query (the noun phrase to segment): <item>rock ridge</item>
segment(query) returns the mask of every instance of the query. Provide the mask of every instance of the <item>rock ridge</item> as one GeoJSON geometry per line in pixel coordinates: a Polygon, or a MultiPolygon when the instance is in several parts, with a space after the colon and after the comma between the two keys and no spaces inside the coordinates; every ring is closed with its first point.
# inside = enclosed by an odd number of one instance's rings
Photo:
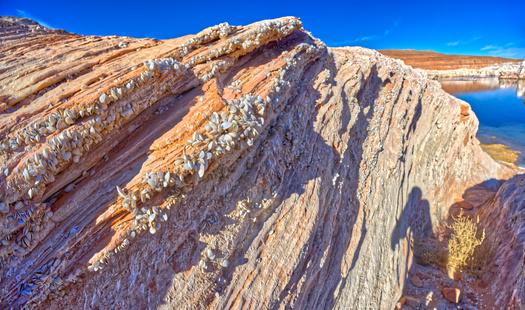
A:
{"type": "Polygon", "coordinates": [[[221,24],[196,34],[169,40],[84,36],[1,20],[0,121],[0,178],[2,309],[29,307],[59,309],[63,303],[75,308],[98,308],[233,309],[285,308],[346,309],[393,308],[400,296],[412,259],[411,238],[427,234],[448,211],[448,207],[469,187],[490,179],[511,177],[514,171],[491,160],[474,137],[479,123],[468,104],[445,93],[437,82],[428,80],[424,71],[411,69],[401,62],[364,48],[329,48],[306,32],[298,18],[288,17],[241,26],[221,24]]]}

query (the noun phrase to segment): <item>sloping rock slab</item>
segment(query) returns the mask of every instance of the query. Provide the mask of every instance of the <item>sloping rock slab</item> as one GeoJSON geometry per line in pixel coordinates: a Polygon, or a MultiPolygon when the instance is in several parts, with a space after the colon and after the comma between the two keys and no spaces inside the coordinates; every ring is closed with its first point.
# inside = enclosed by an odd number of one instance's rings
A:
{"type": "Polygon", "coordinates": [[[376,52],[361,48],[328,48],[305,31],[297,18],[289,17],[237,27],[222,24],[182,38],[163,40],[82,36],[3,21],[1,25],[0,120],[1,175],[0,180],[2,259],[1,299],[6,308],[35,307],[42,309],[80,308],[109,309],[259,309],[263,308],[354,309],[388,309],[399,299],[411,261],[410,238],[427,234],[466,188],[491,178],[502,178],[513,173],[484,154],[475,138],[478,122],[467,104],[443,92],[437,82],[427,80],[426,74],[376,52]]]}

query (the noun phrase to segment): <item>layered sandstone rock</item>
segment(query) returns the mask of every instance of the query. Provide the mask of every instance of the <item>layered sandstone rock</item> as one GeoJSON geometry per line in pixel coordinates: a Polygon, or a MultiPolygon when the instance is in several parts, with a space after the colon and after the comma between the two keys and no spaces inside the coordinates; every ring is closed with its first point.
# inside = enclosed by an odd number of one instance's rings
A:
{"type": "Polygon", "coordinates": [[[8,22],[2,22],[0,102],[1,162],[0,190],[2,233],[1,295],[3,307],[17,309],[24,305],[46,309],[77,308],[250,309],[270,308],[347,309],[391,309],[401,295],[412,257],[411,238],[427,234],[466,188],[491,178],[504,178],[514,173],[490,159],[480,148],[475,136],[478,122],[469,105],[445,93],[437,82],[427,80],[425,72],[411,69],[400,62],[364,48],[329,48],[303,30],[299,19],[289,17],[239,27],[222,24],[182,38],[163,40],[83,36],[8,22]]]}

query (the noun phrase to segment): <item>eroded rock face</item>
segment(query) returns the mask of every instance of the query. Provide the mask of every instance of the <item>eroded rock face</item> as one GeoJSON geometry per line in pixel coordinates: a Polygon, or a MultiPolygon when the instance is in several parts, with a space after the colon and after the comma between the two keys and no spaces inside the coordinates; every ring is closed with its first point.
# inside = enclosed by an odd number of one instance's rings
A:
{"type": "Polygon", "coordinates": [[[493,243],[493,248],[495,256],[489,265],[491,272],[485,275],[484,279],[491,287],[496,300],[496,305],[503,309],[525,309],[525,278],[524,274],[525,258],[525,174],[520,174],[510,179],[501,186],[498,191],[488,195],[481,207],[480,216],[486,227],[487,236],[493,243]]]}
{"type": "Polygon", "coordinates": [[[28,306],[59,310],[64,303],[73,308],[257,309],[263,308],[354,309],[389,309],[399,299],[412,258],[410,238],[427,234],[465,188],[488,179],[509,177],[513,172],[489,159],[474,138],[479,123],[467,104],[443,92],[437,82],[429,81],[423,71],[413,70],[398,61],[364,48],[329,48],[303,30],[299,19],[289,17],[238,27],[223,24],[186,37],[164,41],[115,37],[87,37],[67,33],[20,31],[20,24],[3,22],[0,96],[3,111],[0,115],[2,238],[2,303],[7,309],[28,306]]]}

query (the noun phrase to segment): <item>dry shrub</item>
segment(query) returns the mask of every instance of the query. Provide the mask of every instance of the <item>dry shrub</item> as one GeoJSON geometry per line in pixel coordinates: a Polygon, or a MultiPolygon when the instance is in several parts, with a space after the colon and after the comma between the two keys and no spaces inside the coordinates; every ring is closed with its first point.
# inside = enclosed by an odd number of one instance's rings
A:
{"type": "Polygon", "coordinates": [[[472,256],[467,265],[465,270],[472,275],[478,278],[480,278],[484,275],[486,271],[487,263],[492,262],[495,254],[494,249],[494,245],[491,239],[487,239],[486,235],[484,240],[480,245],[475,248],[472,256]]]}
{"type": "Polygon", "coordinates": [[[414,255],[418,264],[425,265],[435,265],[437,266],[446,267],[448,254],[445,248],[436,243],[429,240],[414,239],[414,255]]]}
{"type": "Polygon", "coordinates": [[[445,226],[453,231],[448,242],[448,248],[436,240],[428,239],[424,240],[418,239],[414,239],[414,254],[417,262],[422,265],[433,265],[442,267],[457,271],[461,270],[479,278],[485,273],[487,263],[493,260],[494,252],[493,242],[486,238],[484,229],[480,229],[479,224],[479,220],[476,222],[467,217],[461,215],[454,218],[454,223],[445,226]]]}
{"type": "Polygon", "coordinates": [[[465,216],[461,215],[452,219],[455,221],[451,224],[446,226],[452,230],[452,234],[449,240],[448,247],[448,258],[447,267],[452,270],[463,270],[468,271],[474,267],[483,269],[483,267],[486,261],[484,260],[490,251],[491,248],[489,243],[484,248],[479,247],[485,239],[485,230],[478,231],[479,217],[477,223],[465,216]],[[476,253],[476,248],[480,248],[476,253]],[[481,257],[482,253],[485,257],[481,257]],[[477,258],[475,254],[479,255],[477,258]]]}

